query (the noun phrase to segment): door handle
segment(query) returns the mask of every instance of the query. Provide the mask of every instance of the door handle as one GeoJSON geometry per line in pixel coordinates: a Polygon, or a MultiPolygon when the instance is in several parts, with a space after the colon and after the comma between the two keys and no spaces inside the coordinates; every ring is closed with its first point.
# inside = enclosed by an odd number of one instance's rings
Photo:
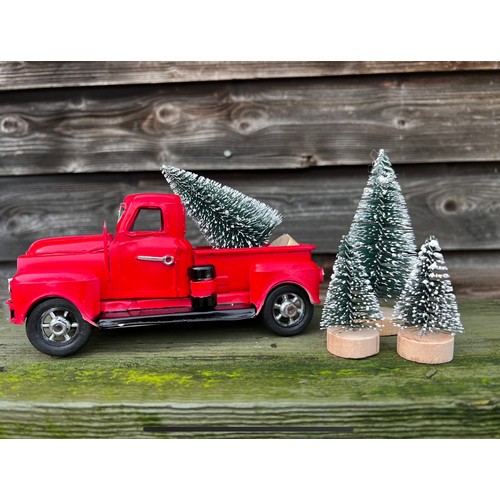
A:
{"type": "Polygon", "coordinates": [[[158,262],[162,262],[166,265],[169,266],[173,265],[175,261],[174,257],[170,255],[167,255],[162,257],[156,256],[137,256],[137,260],[144,261],[158,262]]]}

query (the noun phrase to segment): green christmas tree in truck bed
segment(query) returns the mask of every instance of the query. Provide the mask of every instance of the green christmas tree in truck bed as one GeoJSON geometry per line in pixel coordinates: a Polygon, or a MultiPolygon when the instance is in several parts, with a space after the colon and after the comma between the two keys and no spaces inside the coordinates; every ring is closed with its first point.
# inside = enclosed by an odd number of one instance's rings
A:
{"type": "Polygon", "coordinates": [[[273,230],[282,222],[282,217],[278,211],[267,205],[236,190],[200,175],[171,166],[163,165],[162,172],[174,193],[180,196],[186,210],[209,243],[216,248],[231,248],[260,247],[268,243],[273,230]]]}

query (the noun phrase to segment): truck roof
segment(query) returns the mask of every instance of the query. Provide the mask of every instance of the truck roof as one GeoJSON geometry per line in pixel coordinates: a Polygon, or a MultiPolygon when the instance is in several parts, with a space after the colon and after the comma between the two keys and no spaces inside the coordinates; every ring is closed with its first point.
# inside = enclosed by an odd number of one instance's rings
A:
{"type": "Polygon", "coordinates": [[[124,199],[125,204],[135,203],[156,205],[161,204],[182,204],[179,196],[174,194],[152,193],[140,193],[138,194],[133,194],[127,195],[124,199]]]}

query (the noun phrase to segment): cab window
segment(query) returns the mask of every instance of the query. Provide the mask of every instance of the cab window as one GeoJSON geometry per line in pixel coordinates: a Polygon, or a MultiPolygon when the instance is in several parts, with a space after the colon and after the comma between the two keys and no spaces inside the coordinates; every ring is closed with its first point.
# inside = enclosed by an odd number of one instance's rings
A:
{"type": "Polygon", "coordinates": [[[157,208],[141,208],[137,214],[130,230],[133,232],[158,232],[163,230],[163,221],[161,209],[157,208]]]}

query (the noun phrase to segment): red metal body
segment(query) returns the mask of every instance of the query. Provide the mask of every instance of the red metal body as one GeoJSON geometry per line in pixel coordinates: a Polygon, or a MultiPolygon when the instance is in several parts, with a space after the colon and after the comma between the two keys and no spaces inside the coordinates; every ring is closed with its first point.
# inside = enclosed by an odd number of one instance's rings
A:
{"type": "Polygon", "coordinates": [[[211,298],[214,313],[234,308],[253,308],[258,315],[271,291],[281,284],[294,285],[305,291],[311,303],[319,303],[319,285],[323,278],[322,270],[310,259],[314,245],[233,249],[194,248],[185,238],[185,211],[178,196],[161,194],[137,194],[127,196],[122,204],[122,212],[113,235],[104,230],[103,234],[86,236],[53,238],[35,241],[25,254],[19,257],[17,273],[10,282],[11,297],[7,302],[10,312],[10,322],[23,324],[35,306],[48,299],[59,298],[67,300],[77,308],[84,320],[95,326],[103,326],[106,319],[142,317],[166,317],[170,312],[182,318],[182,313],[192,313],[196,299],[211,298]],[[191,270],[213,265],[214,275],[194,280],[191,270]]]}

